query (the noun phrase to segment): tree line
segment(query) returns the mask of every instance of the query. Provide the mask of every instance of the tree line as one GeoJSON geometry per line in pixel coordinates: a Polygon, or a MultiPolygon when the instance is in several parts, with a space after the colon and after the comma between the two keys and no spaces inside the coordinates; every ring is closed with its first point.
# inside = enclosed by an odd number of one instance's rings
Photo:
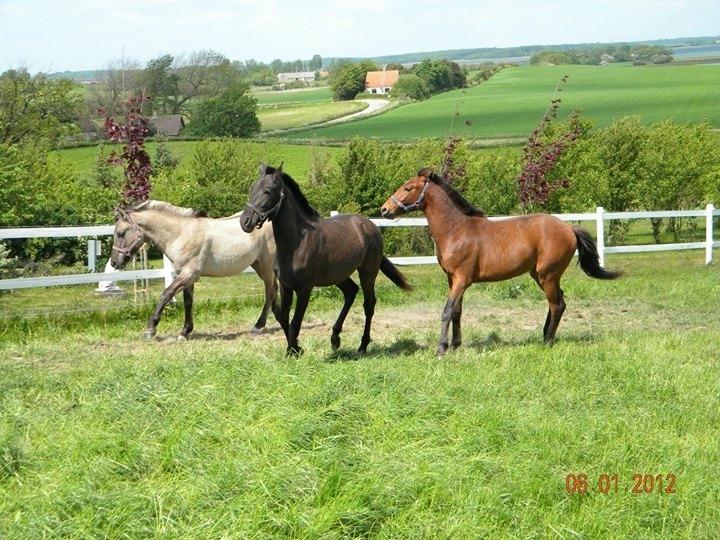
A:
{"type": "Polygon", "coordinates": [[[548,49],[533,54],[530,59],[530,65],[552,64],[557,65],[574,64],[581,65],[598,65],[616,62],[631,62],[636,65],[670,63],[673,59],[671,49],[665,46],[655,45],[606,44],[595,46],[587,46],[563,50],[548,49]]]}

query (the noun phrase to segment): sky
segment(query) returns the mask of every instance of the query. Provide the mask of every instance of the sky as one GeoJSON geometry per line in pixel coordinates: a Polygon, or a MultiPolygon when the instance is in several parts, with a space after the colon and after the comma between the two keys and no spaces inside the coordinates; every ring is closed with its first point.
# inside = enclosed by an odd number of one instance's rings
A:
{"type": "Polygon", "coordinates": [[[239,0],[0,0],[0,69],[25,66],[34,71],[101,69],[111,60],[124,56],[142,62],[167,52],[177,55],[200,49],[213,49],[234,60],[308,59],[317,53],[324,57],[364,57],[431,50],[539,44],[623,41],[720,34],[720,0],[396,0],[333,0],[329,1],[239,0]]]}

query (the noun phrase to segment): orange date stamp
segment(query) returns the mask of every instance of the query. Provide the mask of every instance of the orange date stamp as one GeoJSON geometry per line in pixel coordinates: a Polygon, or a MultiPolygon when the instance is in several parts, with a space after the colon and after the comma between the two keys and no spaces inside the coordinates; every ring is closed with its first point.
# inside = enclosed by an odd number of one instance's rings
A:
{"type": "Polygon", "coordinates": [[[631,483],[621,481],[619,474],[600,474],[595,478],[590,478],[586,473],[570,473],[565,476],[565,491],[570,494],[585,494],[593,492],[604,494],[618,493],[622,491],[634,494],[675,494],[677,477],[674,473],[662,474],[633,474],[631,483]]]}

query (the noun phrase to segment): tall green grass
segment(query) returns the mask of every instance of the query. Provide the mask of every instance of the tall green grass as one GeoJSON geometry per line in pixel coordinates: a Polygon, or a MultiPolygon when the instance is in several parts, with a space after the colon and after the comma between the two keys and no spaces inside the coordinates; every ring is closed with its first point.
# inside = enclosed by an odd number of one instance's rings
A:
{"type": "Polygon", "coordinates": [[[378,308],[369,355],[354,354],[363,327],[359,297],[347,321],[340,353],[330,353],[329,330],[342,302],[338,292],[320,289],[312,298],[301,340],[307,354],[297,360],[284,358],[284,340],[275,323],[259,338],[247,334],[260,308],[261,295],[210,303],[203,301],[214,288],[231,296],[256,289],[255,276],[199,282],[195,338],[181,344],[172,340],[181,323],[181,309],[171,309],[160,327],[161,341],[144,343],[140,337],[149,309],[0,322],[0,536],[12,538],[65,537],[400,537],[676,537],[713,538],[720,526],[720,488],[715,480],[720,459],[719,405],[720,273],[717,267],[704,268],[699,252],[609,257],[608,266],[626,269],[627,277],[615,282],[592,281],[572,266],[564,282],[568,307],[554,347],[541,346],[540,333],[547,306],[529,277],[471,288],[465,300],[464,347],[440,360],[433,355],[447,282],[438,267],[404,268],[417,291],[404,294],[382,277],[378,281],[378,308]],[[630,494],[634,473],[677,474],[676,494],[630,494]],[[593,491],[586,495],[565,493],[565,475],[586,472],[593,491]],[[600,473],[619,474],[620,493],[599,494],[595,484],[600,473]]]}

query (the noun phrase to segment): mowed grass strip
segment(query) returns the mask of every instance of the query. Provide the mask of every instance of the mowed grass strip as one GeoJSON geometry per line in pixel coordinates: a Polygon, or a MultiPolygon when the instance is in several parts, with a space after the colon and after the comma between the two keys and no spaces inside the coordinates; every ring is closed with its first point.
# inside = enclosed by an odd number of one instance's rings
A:
{"type": "Polygon", "coordinates": [[[668,119],[693,122],[707,120],[714,126],[720,126],[720,66],[708,65],[680,66],[647,66],[611,65],[606,67],[592,66],[529,66],[505,69],[483,84],[467,89],[442,93],[422,102],[412,103],[378,116],[342,125],[330,126],[296,134],[291,137],[302,138],[350,139],[355,135],[388,139],[408,140],[427,137],[446,137],[459,99],[459,116],[454,123],[453,133],[471,138],[510,138],[527,136],[537,124],[545,111],[558,81],[565,74],[570,75],[569,82],[563,87],[561,113],[563,117],[576,108],[582,109],[583,115],[594,120],[596,126],[603,126],[622,116],[639,114],[643,122],[650,123],[668,119]]]}
{"type": "Polygon", "coordinates": [[[161,341],[146,342],[139,339],[149,310],[4,322],[0,334],[0,536],[26,538],[46,536],[297,537],[584,537],[713,537],[720,526],[720,487],[715,480],[720,454],[717,347],[720,342],[720,269],[703,265],[701,252],[609,257],[608,266],[625,269],[628,275],[615,283],[590,280],[572,264],[563,283],[568,306],[555,347],[543,347],[540,336],[547,306],[540,292],[527,276],[503,283],[472,286],[464,303],[464,347],[440,360],[433,356],[447,281],[438,266],[404,268],[417,292],[405,295],[382,276],[378,281],[378,307],[370,353],[362,358],[353,353],[363,328],[360,297],[347,321],[340,353],[330,353],[329,330],[341,306],[340,294],[331,288],[315,292],[300,339],[307,353],[299,359],[284,358],[284,338],[274,322],[262,337],[247,334],[261,306],[261,294],[211,304],[201,300],[217,287],[230,296],[258,290],[255,276],[199,282],[195,338],[181,344],[172,339],[181,325],[181,309],[170,309],[160,326],[161,341]],[[634,474],[677,474],[676,494],[630,494],[634,474]],[[585,495],[565,493],[565,475],[587,473],[591,492],[585,495]],[[619,493],[599,494],[596,481],[601,473],[619,474],[619,493]]]}
{"type": "Polygon", "coordinates": [[[257,114],[262,126],[262,131],[271,131],[289,129],[330,121],[362,110],[368,107],[366,103],[358,101],[340,101],[336,102],[321,103],[291,106],[283,106],[258,109],[257,114]]]}

